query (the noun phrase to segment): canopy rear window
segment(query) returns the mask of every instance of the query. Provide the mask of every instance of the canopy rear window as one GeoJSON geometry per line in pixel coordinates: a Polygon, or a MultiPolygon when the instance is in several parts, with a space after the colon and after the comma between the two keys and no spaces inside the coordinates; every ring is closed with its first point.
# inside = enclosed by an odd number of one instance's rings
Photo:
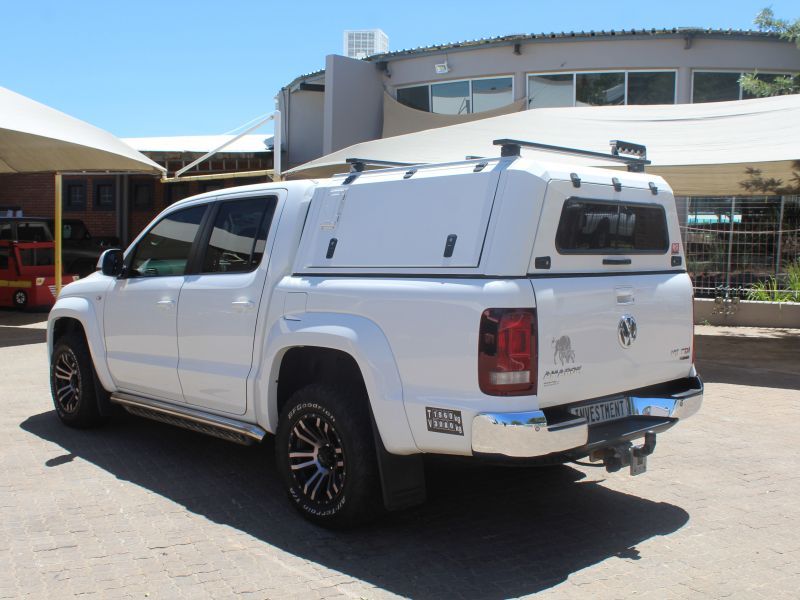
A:
{"type": "Polygon", "coordinates": [[[665,254],[669,248],[666,216],[664,208],[660,205],[570,198],[564,202],[556,235],[556,248],[560,254],[611,254],[616,253],[635,254],[665,254]]]}

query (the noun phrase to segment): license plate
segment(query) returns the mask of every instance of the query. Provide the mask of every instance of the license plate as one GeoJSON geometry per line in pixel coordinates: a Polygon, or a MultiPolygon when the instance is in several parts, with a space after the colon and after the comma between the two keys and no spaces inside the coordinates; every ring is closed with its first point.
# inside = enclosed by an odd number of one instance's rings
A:
{"type": "Polygon", "coordinates": [[[586,419],[589,425],[597,424],[612,421],[626,417],[630,415],[630,405],[627,398],[620,398],[616,399],[603,401],[571,408],[570,412],[574,415],[582,417],[586,419]]]}

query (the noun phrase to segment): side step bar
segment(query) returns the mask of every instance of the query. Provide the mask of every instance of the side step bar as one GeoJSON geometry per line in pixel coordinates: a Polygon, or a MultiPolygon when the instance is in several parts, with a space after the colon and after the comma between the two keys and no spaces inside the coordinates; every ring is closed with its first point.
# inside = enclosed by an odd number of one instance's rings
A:
{"type": "Polygon", "coordinates": [[[267,432],[256,425],[202,411],[188,406],[179,406],[120,392],[111,394],[110,401],[124,407],[129,413],[139,416],[181,427],[244,445],[248,445],[261,441],[267,432]]]}

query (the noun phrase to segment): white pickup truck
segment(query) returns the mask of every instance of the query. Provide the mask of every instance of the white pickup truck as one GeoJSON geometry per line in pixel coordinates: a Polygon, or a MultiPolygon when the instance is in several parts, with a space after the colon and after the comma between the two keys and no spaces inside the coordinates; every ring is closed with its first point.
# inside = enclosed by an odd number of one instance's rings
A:
{"type": "Polygon", "coordinates": [[[658,434],[699,410],[704,389],[693,365],[692,285],[686,271],[673,195],[663,179],[635,171],[646,161],[630,158],[628,171],[575,166],[575,162],[537,162],[520,155],[521,142],[504,141],[501,157],[370,170],[357,161],[352,172],[326,180],[279,182],[221,190],[186,199],[166,208],[125,251],[106,250],[95,274],[65,287],[49,316],[48,335],[52,391],[57,415],[67,426],[86,427],[100,424],[117,404],[136,414],[242,443],[254,443],[274,433],[277,465],[293,503],[312,522],[345,527],[375,514],[382,507],[396,509],[425,501],[423,454],[456,455],[521,464],[554,464],[590,457],[613,471],[628,465],[634,475],[644,470],[658,434]],[[604,217],[603,236],[589,222],[604,217]]]}

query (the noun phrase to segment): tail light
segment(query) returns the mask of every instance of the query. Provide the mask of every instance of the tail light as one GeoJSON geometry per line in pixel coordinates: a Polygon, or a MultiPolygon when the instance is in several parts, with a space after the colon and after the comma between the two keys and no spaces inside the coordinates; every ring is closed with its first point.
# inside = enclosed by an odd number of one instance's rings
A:
{"type": "Polygon", "coordinates": [[[494,309],[484,310],[481,318],[479,336],[478,378],[481,391],[489,395],[523,395],[536,394],[538,357],[537,352],[537,330],[536,311],[532,308],[494,309]]]}

